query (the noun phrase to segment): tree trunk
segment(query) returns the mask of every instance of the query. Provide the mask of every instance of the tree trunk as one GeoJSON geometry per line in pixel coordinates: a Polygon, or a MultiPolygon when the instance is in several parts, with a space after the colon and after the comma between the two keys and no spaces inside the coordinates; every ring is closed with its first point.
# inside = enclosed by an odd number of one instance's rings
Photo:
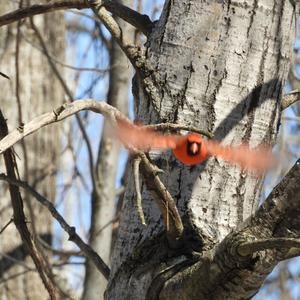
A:
{"type": "MultiPolygon", "coordinates": [[[[136,110],[139,120],[146,123],[169,122],[193,126],[213,132],[215,139],[226,145],[248,142],[252,148],[262,144],[273,144],[279,127],[282,89],[288,74],[294,36],[295,24],[293,5],[288,1],[248,1],[166,1],[161,17],[154,27],[147,45],[147,58],[153,73],[148,77],[137,74],[138,79],[135,87],[138,95],[136,110]],[[154,85],[149,88],[150,80],[154,85]]],[[[142,185],[143,208],[146,216],[147,227],[142,226],[135,209],[134,200],[135,196],[132,175],[129,180],[120,225],[118,238],[115,245],[112,261],[112,269],[106,299],[247,299],[256,292],[271,268],[252,281],[251,274],[244,278],[227,279],[219,286],[215,281],[215,290],[205,290],[205,285],[212,266],[209,262],[201,264],[206,270],[206,276],[196,275],[190,268],[190,281],[204,289],[200,294],[193,285],[188,292],[182,290],[185,282],[180,280],[170,289],[166,288],[174,275],[181,272],[168,273],[174,266],[193,265],[194,251],[203,254],[216,248],[225,237],[257,209],[263,179],[216,158],[210,158],[202,165],[190,167],[180,163],[169,153],[164,154],[153,152],[150,157],[164,172],[160,177],[176,202],[185,227],[179,248],[171,249],[165,239],[165,233],[160,214],[146,186],[142,185]],[[245,289],[240,288],[243,282],[245,289]]]]}
{"type": "MultiPolygon", "coordinates": [[[[10,80],[0,77],[1,83],[0,108],[5,116],[10,130],[18,127],[22,130],[22,123],[26,123],[34,117],[52,109],[64,101],[64,95],[60,86],[47,62],[28,19],[2,28],[0,35],[0,51],[1,71],[9,76],[10,80]]],[[[32,261],[22,243],[16,228],[12,222],[1,235],[0,249],[1,253],[0,265],[1,279],[0,294],[2,299],[48,299],[48,294],[41,281],[32,261]]],[[[41,194],[54,201],[56,188],[56,173],[60,147],[60,141],[54,125],[29,138],[14,148],[16,153],[20,176],[23,180],[27,180],[32,185],[37,187],[41,194]]],[[[54,14],[34,17],[34,22],[47,42],[48,51],[58,59],[63,61],[65,48],[65,35],[63,13],[52,13],[54,14]]],[[[39,205],[35,205],[35,200],[25,193],[24,197],[27,219],[35,239],[41,238],[51,245],[52,233],[52,220],[50,214],[39,205]]],[[[0,209],[1,228],[12,218],[12,211],[7,186],[1,183],[0,196],[1,200],[0,209]]],[[[0,15],[17,8],[16,4],[9,1],[3,1],[0,5],[0,15]]]]}

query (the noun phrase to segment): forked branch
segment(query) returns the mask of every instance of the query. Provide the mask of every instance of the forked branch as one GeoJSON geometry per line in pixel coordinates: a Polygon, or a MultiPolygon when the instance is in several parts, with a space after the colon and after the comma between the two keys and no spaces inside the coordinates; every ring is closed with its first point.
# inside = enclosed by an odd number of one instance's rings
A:
{"type": "Polygon", "coordinates": [[[70,226],[56,209],[52,203],[47,199],[41,195],[35,190],[25,182],[19,180],[13,179],[3,174],[0,174],[0,180],[5,180],[11,185],[22,188],[29,192],[39,203],[46,207],[53,217],[54,217],[69,236],[69,240],[75,243],[82,252],[86,257],[93,261],[96,267],[103,275],[107,279],[108,279],[110,271],[108,267],[98,254],[87,244],[86,244],[76,232],[75,227],[70,226]]]}

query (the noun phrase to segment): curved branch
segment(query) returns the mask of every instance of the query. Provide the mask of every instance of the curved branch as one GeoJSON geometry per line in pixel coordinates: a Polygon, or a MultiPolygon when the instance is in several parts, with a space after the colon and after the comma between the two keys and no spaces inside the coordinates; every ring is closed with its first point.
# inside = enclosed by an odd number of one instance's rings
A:
{"type": "Polygon", "coordinates": [[[37,201],[48,209],[51,214],[58,222],[65,231],[69,236],[69,240],[75,243],[79,248],[85,256],[93,261],[96,267],[103,275],[107,279],[108,279],[110,271],[108,267],[98,254],[87,244],[83,241],[77,233],[75,227],[70,226],[64,219],[56,209],[52,203],[41,195],[31,187],[25,182],[19,180],[13,179],[3,174],[0,174],[0,180],[5,180],[10,184],[27,190],[37,201]]]}
{"type": "Polygon", "coordinates": [[[299,255],[300,242],[298,238],[300,234],[300,224],[299,220],[300,210],[300,160],[298,160],[280,183],[275,187],[266,200],[260,207],[255,214],[245,221],[241,226],[231,233],[219,244],[212,250],[204,252],[197,262],[193,263],[192,266],[177,274],[165,283],[159,294],[159,299],[169,299],[171,294],[173,299],[225,299],[248,299],[257,291],[267,276],[279,261],[299,255]],[[198,284],[205,281],[205,285],[198,284]]]}
{"type": "Polygon", "coordinates": [[[43,4],[38,4],[32,5],[28,7],[21,8],[7,14],[0,16],[0,27],[6,25],[10,24],[28,17],[31,17],[35,15],[46,13],[59,10],[72,9],[79,9],[90,8],[86,0],[62,0],[43,4]]]}
{"type": "Polygon", "coordinates": [[[168,240],[172,247],[176,248],[180,242],[180,238],[183,232],[183,224],[174,200],[169,192],[161,181],[158,175],[160,170],[149,161],[145,154],[140,152],[139,155],[141,158],[141,171],[147,187],[149,191],[153,194],[155,200],[162,214],[165,226],[167,230],[167,234],[168,240]]]}
{"type": "Polygon", "coordinates": [[[269,238],[271,239],[266,239],[258,240],[251,242],[242,243],[242,244],[238,246],[237,251],[239,255],[244,256],[248,256],[254,254],[255,252],[262,251],[269,249],[276,249],[280,250],[287,249],[295,247],[296,248],[300,248],[300,241],[299,239],[289,238],[269,238]]]}
{"type": "MultiPolygon", "coordinates": [[[[34,263],[36,267],[40,277],[44,285],[48,292],[51,299],[60,299],[59,291],[53,278],[53,274],[45,258],[40,251],[31,235],[31,234],[25,220],[26,219],[24,211],[23,199],[22,198],[18,187],[11,184],[9,184],[9,189],[13,211],[13,220],[16,227],[24,244],[27,248],[34,263]]],[[[4,160],[5,166],[8,176],[14,180],[17,180],[17,168],[14,155],[11,148],[4,153],[4,160]]],[[[8,131],[7,124],[0,109],[0,139],[7,135],[8,131]]]]}
{"type": "Polygon", "coordinates": [[[146,125],[147,128],[149,128],[157,130],[166,130],[173,131],[184,130],[193,132],[201,134],[210,138],[214,137],[212,133],[207,131],[208,130],[203,130],[192,126],[188,126],[184,125],[169,123],[162,123],[160,124],[154,124],[146,125]]]}
{"type": "Polygon", "coordinates": [[[142,32],[145,36],[149,36],[153,28],[154,24],[150,19],[148,15],[145,15],[141,14],[134,10],[122,4],[115,1],[114,2],[110,1],[103,1],[103,6],[110,12],[116,16],[117,16],[130,24],[142,32]]]}
{"type": "Polygon", "coordinates": [[[0,141],[0,154],[27,136],[35,132],[41,128],[50,124],[58,122],[79,112],[85,110],[90,110],[96,113],[102,114],[109,118],[114,123],[116,118],[117,118],[129,121],[123,114],[113,107],[109,105],[104,102],[99,102],[93,99],[87,99],[83,100],[78,100],[71,103],[65,104],[59,107],[51,112],[47,113],[35,118],[27,124],[22,127],[22,129],[19,128],[14,130],[6,136],[0,141]]]}
{"type": "Polygon", "coordinates": [[[300,100],[300,91],[298,90],[294,90],[289,93],[282,98],[281,109],[282,110],[286,109],[287,108],[296,102],[300,100]]]}

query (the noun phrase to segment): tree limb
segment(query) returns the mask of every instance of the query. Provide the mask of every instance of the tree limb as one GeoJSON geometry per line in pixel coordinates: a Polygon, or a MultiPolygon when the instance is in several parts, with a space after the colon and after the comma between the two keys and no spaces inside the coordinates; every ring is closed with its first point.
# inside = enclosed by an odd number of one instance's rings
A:
{"type": "Polygon", "coordinates": [[[0,16],[0,27],[20,20],[29,17],[40,14],[51,12],[58,10],[73,9],[79,9],[90,8],[86,0],[59,0],[54,2],[52,1],[48,3],[42,4],[37,4],[22,8],[16,10],[7,14],[0,16]]]}
{"type": "Polygon", "coordinates": [[[54,217],[69,236],[69,240],[75,243],[86,257],[92,260],[97,268],[103,275],[107,279],[108,279],[110,271],[108,267],[97,253],[88,245],[84,242],[76,232],[76,229],[68,224],[50,201],[45,198],[36,191],[25,182],[11,178],[3,174],[0,174],[0,180],[5,180],[11,185],[16,187],[20,187],[26,190],[41,204],[47,208],[53,217],[54,217]]]}
{"type": "Polygon", "coordinates": [[[237,247],[237,251],[239,255],[244,256],[248,256],[253,254],[258,251],[263,251],[269,249],[276,249],[280,250],[287,249],[295,247],[296,248],[300,248],[300,241],[299,239],[289,238],[269,238],[271,239],[254,240],[256,241],[242,243],[237,247]]]}
{"type": "Polygon", "coordinates": [[[13,223],[13,218],[11,218],[3,227],[2,229],[1,227],[0,234],[1,235],[10,224],[13,223]]]}
{"type": "Polygon", "coordinates": [[[161,181],[158,175],[159,169],[150,162],[144,153],[138,153],[141,158],[141,171],[147,187],[150,192],[152,193],[161,212],[164,220],[165,226],[167,229],[167,234],[168,240],[172,247],[177,247],[178,243],[183,232],[183,224],[174,200],[169,192],[161,181]]]}
{"type": "Polygon", "coordinates": [[[141,157],[139,156],[133,159],[133,171],[134,181],[136,196],[135,202],[137,211],[142,225],[146,226],[145,218],[144,213],[142,207],[142,197],[141,197],[139,173],[140,172],[139,167],[140,167],[141,157]]]}
{"type": "Polygon", "coordinates": [[[165,130],[174,131],[183,130],[190,131],[204,135],[210,138],[214,137],[212,133],[205,130],[200,129],[193,126],[189,126],[177,124],[169,123],[161,123],[159,124],[155,124],[145,125],[149,128],[157,130],[165,130]]]}
{"type": "MultiPolygon", "coordinates": [[[[26,223],[25,219],[26,219],[23,206],[23,201],[21,195],[17,186],[10,184],[9,188],[13,210],[13,220],[19,233],[21,237],[23,242],[27,248],[35,265],[43,283],[48,292],[51,299],[60,299],[59,291],[53,279],[53,275],[45,259],[38,249],[31,235],[26,223]]],[[[17,180],[16,173],[16,166],[14,156],[12,150],[8,149],[4,154],[4,161],[7,172],[8,177],[12,178],[13,180],[17,180]]],[[[8,130],[6,122],[3,115],[0,110],[0,137],[1,139],[8,134],[8,130]]]]}
{"type": "Polygon", "coordinates": [[[300,100],[300,92],[299,90],[295,90],[288,93],[288,94],[283,97],[281,105],[281,110],[283,110],[287,108],[296,102],[300,100]]]}
{"type": "Polygon", "coordinates": [[[142,57],[140,49],[131,43],[125,36],[121,28],[115,20],[108,12],[104,6],[101,0],[90,0],[89,2],[91,8],[99,19],[105,26],[115,40],[121,48],[132,64],[136,69],[140,69],[143,64],[145,64],[145,59],[142,57]]]}
{"type": "Polygon", "coordinates": [[[148,15],[144,15],[118,2],[114,1],[115,2],[109,1],[103,1],[103,6],[110,12],[116,16],[120,17],[122,19],[141,31],[145,36],[149,36],[153,28],[154,24],[150,19],[148,15]]]}
{"type": "Polygon", "coordinates": [[[199,260],[190,267],[179,273],[165,283],[159,295],[159,299],[169,299],[170,295],[173,295],[172,299],[238,299],[246,299],[251,297],[259,288],[266,277],[279,261],[289,258],[299,253],[298,249],[300,245],[298,237],[300,236],[300,187],[299,183],[300,173],[300,160],[293,167],[279,184],[275,187],[266,200],[253,216],[248,219],[213,249],[203,253],[199,260]],[[205,285],[198,284],[205,281],[205,285]],[[180,289],[178,284],[180,281],[180,289]]]}
{"type": "Polygon", "coordinates": [[[71,103],[65,104],[55,109],[51,112],[47,113],[35,118],[31,121],[23,126],[21,130],[20,128],[14,130],[6,136],[0,142],[0,155],[6,150],[22,139],[40,129],[41,128],[50,124],[58,122],[79,112],[83,110],[90,110],[94,112],[99,113],[104,115],[114,123],[116,118],[122,119],[128,121],[128,119],[121,113],[118,110],[104,102],[99,102],[93,99],[87,99],[83,100],[78,100],[71,103]]]}

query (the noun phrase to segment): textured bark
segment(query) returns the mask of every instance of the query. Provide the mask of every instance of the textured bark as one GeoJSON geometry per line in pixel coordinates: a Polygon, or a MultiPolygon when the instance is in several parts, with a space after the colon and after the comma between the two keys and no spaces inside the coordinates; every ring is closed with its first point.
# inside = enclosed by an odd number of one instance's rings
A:
{"type": "MultiPolygon", "coordinates": [[[[138,118],[144,122],[165,121],[194,126],[214,132],[214,138],[226,144],[237,144],[248,141],[252,148],[262,143],[273,144],[278,130],[282,88],[288,74],[294,36],[294,10],[290,1],[176,1],[166,1],[162,14],[153,31],[147,44],[147,59],[152,71],[150,75],[139,71],[135,87],[138,118]]],[[[257,209],[262,179],[247,173],[218,159],[212,158],[201,166],[185,167],[168,154],[151,153],[151,158],[166,172],[161,177],[176,201],[184,222],[185,230],[182,240],[182,247],[175,250],[169,248],[166,241],[159,211],[153,204],[150,192],[143,188],[142,195],[147,227],[142,227],[134,207],[134,191],[131,178],[127,188],[118,237],[113,254],[111,275],[106,299],[157,299],[165,282],[179,271],[194,263],[196,259],[192,251],[202,252],[211,251],[201,266],[201,277],[192,267],[188,270],[190,278],[195,284],[203,286],[219,252],[218,244],[257,209]]],[[[257,290],[263,279],[250,272],[240,278],[235,272],[232,281],[225,277],[225,266],[219,275],[226,278],[224,285],[233,290],[228,299],[242,299],[247,298],[257,290]],[[246,279],[255,282],[251,291],[234,289],[246,279]]],[[[184,293],[176,299],[214,299],[204,293],[203,298],[196,293],[191,298],[184,293]]],[[[170,299],[175,295],[174,291],[169,294],[161,293],[161,299],[170,299]]],[[[241,268],[251,268],[254,262],[248,259],[241,268]]],[[[274,266],[274,260],[264,268],[266,275],[274,266]]],[[[221,294],[215,299],[226,299],[226,295],[221,294]]],[[[180,290],[180,279],[175,282],[180,290]]],[[[225,249],[220,252],[225,258],[225,249]]],[[[215,278],[215,287],[220,282],[215,278]]],[[[262,269],[265,261],[262,257],[262,269]]]]}
{"type": "MultiPolygon", "coordinates": [[[[113,225],[111,222],[114,218],[116,205],[116,190],[115,188],[120,150],[120,146],[112,136],[109,127],[109,121],[105,121],[102,138],[99,147],[96,169],[96,178],[93,192],[92,193],[92,209],[90,235],[90,244],[95,251],[100,254],[102,258],[108,265],[110,264],[111,244],[113,225]]],[[[112,41],[112,46],[110,52],[110,66],[112,66],[110,73],[110,81],[107,99],[107,103],[115,107],[125,114],[127,114],[128,106],[129,83],[132,71],[129,61],[115,41],[112,41]]],[[[86,271],[83,298],[85,300],[96,300],[103,299],[104,292],[107,285],[107,282],[99,273],[92,262],[86,261],[86,271]]],[[[133,37],[133,28],[122,20],[116,19],[127,36],[133,37]]],[[[132,0],[119,1],[127,6],[132,6],[132,0]]]]}
{"type": "MultiPolygon", "coordinates": [[[[1,71],[10,76],[11,80],[1,79],[1,85],[0,106],[6,118],[10,130],[19,126],[21,121],[25,123],[34,117],[52,108],[63,102],[63,94],[61,89],[50,69],[43,54],[30,44],[39,46],[30,27],[29,19],[27,21],[20,23],[19,55],[19,76],[16,71],[16,57],[17,23],[2,28],[0,35],[0,51],[1,71]],[[16,87],[19,80],[18,91],[16,87]]],[[[1,299],[46,299],[48,295],[36,271],[28,271],[28,267],[34,269],[34,265],[28,255],[14,226],[10,225],[1,235],[1,242],[0,246],[1,252],[0,267],[1,279],[4,280],[15,274],[25,271],[24,275],[17,276],[13,279],[1,284],[0,291],[1,299]]],[[[56,130],[53,126],[31,137],[24,142],[14,148],[20,159],[16,158],[21,178],[28,180],[32,185],[37,186],[39,191],[49,199],[55,200],[55,171],[60,147],[56,130]]],[[[50,52],[63,61],[64,51],[64,24],[61,12],[50,15],[38,16],[34,20],[46,39],[50,52]]],[[[40,236],[51,244],[52,228],[52,223],[50,215],[38,205],[25,193],[24,195],[27,219],[34,234],[40,236]]],[[[1,227],[13,216],[7,187],[1,184],[0,196],[1,198],[0,211],[1,227]]],[[[5,0],[0,6],[0,14],[16,9],[17,5],[5,0]]]]}

